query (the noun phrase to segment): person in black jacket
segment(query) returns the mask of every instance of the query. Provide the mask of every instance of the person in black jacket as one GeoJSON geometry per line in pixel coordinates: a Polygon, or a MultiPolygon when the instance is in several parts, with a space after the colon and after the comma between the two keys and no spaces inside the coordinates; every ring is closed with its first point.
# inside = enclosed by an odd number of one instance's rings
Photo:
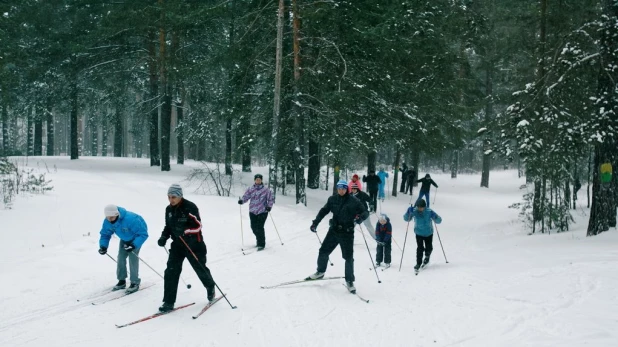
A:
{"type": "Polygon", "coordinates": [[[439,187],[438,186],[431,178],[429,174],[425,174],[427,175],[423,178],[416,181],[417,183],[421,183],[421,188],[419,194],[419,196],[416,202],[417,204],[425,195],[426,199],[427,206],[429,209],[430,199],[430,191],[431,185],[433,185],[437,188],[439,187]]]}
{"type": "Polygon", "coordinates": [[[412,166],[408,171],[407,176],[405,194],[410,193],[408,194],[413,195],[413,188],[416,178],[416,170],[412,166]]]}
{"type": "MultiPolygon", "coordinates": [[[[370,199],[369,195],[364,192],[359,188],[357,184],[353,183],[351,186],[351,195],[359,199],[363,206],[369,211],[370,203],[370,199]]],[[[370,236],[375,239],[375,231],[369,217],[363,221],[365,226],[369,232],[370,236]]]]}
{"type": "Polygon", "coordinates": [[[402,162],[402,167],[398,169],[402,172],[402,178],[400,186],[400,191],[401,193],[405,193],[406,181],[407,183],[408,175],[408,167],[405,162],[403,164],[402,162]]]}
{"type": "Polygon", "coordinates": [[[158,241],[159,246],[164,247],[168,238],[173,238],[164,275],[164,290],[163,305],[159,308],[159,312],[168,312],[173,310],[177,295],[177,290],[183,262],[186,257],[207,291],[207,300],[212,301],[215,296],[215,283],[209,270],[206,266],[206,258],[207,250],[203,238],[201,229],[202,225],[198,207],[192,202],[183,198],[182,188],[177,184],[173,184],[168,190],[168,196],[169,204],[166,208],[165,215],[165,227],[158,241]]]}
{"type": "Polygon", "coordinates": [[[338,244],[340,245],[343,259],[345,259],[345,278],[347,287],[350,292],[355,293],[356,290],[353,283],[355,280],[353,263],[354,225],[362,223],[368,216],[367,210],[359,200],[348,193],[348,183],[344,180],[340,180],[337,184],[337,195],[330,196],[325,205],[320,210],[317,215],[310,228],[311,232],[317,232],[317,226],[328,213],[332,213],[333,215],[329,223],[330,226],[328,232],[321,245],[317,261],[317,272],[306,278],[306,280],[315,280],[323,278],[327,267],[329,256],[338,244]]]}
{"type": "Polygon", "coordinates": [[[375,170],[370,170],[368,176],[363,176],[363,182],[366,182],[366,188],[369,193],[370,201],[370,212],[373,211],[375,212],[377,209],[377,198],[379,186],[382,182],[380,178],[375,174],[375,170]]]}

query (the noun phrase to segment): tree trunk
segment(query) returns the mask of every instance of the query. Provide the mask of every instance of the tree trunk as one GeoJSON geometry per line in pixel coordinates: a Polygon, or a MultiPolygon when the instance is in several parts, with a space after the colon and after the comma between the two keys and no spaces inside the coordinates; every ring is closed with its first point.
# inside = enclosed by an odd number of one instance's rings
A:
{"type": "Polygon", "coordinates": [[[307,184],[308,188],[313,189],[319,189],[320,177],[320,167],[319,144],[313,140],[309,140],[308,149],[308,173],[307,184]]]}
{"type": "Polygon", "coordinates": [[[150,166],[160,166],[159,140],[158,127],[159,122],[158,101],[158,72],[156,50],[156,41],[153,34],[151,33],[148,38],[147,46],[149,54],[148,64],[149,72],[149,91],[147,104],[150,108],[149,115],[149,142],[150,162],[150,166]]]}
{"type": "Polygon", "coordinates": [[[123,141],[123,120],[121,112],[121,108],[119,104],[116,104],[115,114],[113,118],[114,132],[114,136],[113,157],[122,157],[123,141]]]}
{"type": "Polygon", "coordinates": [[[178,91],[181,93],[179,101],[175,103],[176,108],[177,122],[176,132],[177,138],[177,164],[181,165],[184,164],[185,153],[184,142],[184,112],[183,108],[184,104],[184,91],[180,90],[178,91]]]}
{"type": "Polygon", "coordinates": [[[109,124],[108,117],[103,117],[101,124],[102,131],[101,144],[101,155],[102,157],[106,157],[108,153],[108,146],[109,128],[109,124]]]}
{"type": "Polygon", "coordinates": [[[395,160],[393,164],[394,171],[393,178],[393,183],[392,196],[397,196],[398,190],[398,185],[399,167],[399,163],[401,155],[401,151],[399,146],[397,145],[396,149],[395,160]]]}
{"type": "Polygon", "coordinates": [[[282,70],[282,53],[283,31],[283,20],[285,7],[284,4],[284,0],[279,0],[277,16],[277,28],[276,51],[275,73],[274,90],[274,99],[273,116],[271,142],[271,151],[269,157],[269,165],[271,169],[270,175],[269,184],[275,187],[272,192],[276,192],[277,180],[277,161],[278,139],[278,130],[280,114],[280,110],[282,70]]]}
{"type": "Polygon", "coordinates": [[[89,127],[91,135],[91,151],[90,155],[93,156],[97,156],[98,154],[98,123],[96,118],[94,115],[89,117],[89,127]]]}
{"type": "Polygon", "coordinates": [[[47,139],[47,143],[46,152],[47,156],[52,156],[55,154],[54,135],[55,126],[52,105],[52,98],[48,96],[46,104],[46,123],[47,139]]]}
{"type": "Polygon", "coordinates": [[[42,156],[43,124],[43,116],[41,107],[37,105],[35,108],[36,112],[34,118],[34,156],[42,156]]]}
{"type": "Polygon", "coordinates": [[[334,158],[333,183],[333,190],[332,188],[333,195],[337,194],[337,183],[340,179],[340,161],[338,158],[334,158]]]}
{"type": "MultiPolygon", "coordinates": [[[[28,108],[26,112],[27,113],[26,118],[27,116],[27,155],[30,156],[34,155],[33,131],[34,126],[33,125],[33,120],[34,116],[32,114],[31,110],[28,108]]],[[[34,106],[33,109],[35,108],[34,106]]]]}
{"type": "Polygon", "coordinates": [[[368,164],[367,163],[368,169],[368,173],[372,171],[376,171],[377,152],[374,148],[374,150],[370,150],[370,151],[367,156],[368,164]]]}
{"type": "Polygon", "coordinates": [[[413,186],[417,188],[418,184],[417,181],[420,174],[420,165],[419,167],[420,161],[420,151],[416,145],[415,147],[412,156],[411,164],[410,168],[413,168],[415,172],[415,176],[413,179],[413,186]]]}
{"type": "Polygon", "coordinates": [[[231,176],[232,174],[232,122],[231,115],[228,115],[228,119],[226,120],[225,139],[225,174],[231,176]]]}
{"type": "Polygon", "coordinates": [[[159,4],[161,8],[161,20],[159,30],[159,68],[160,86],[162,90],[161,119],[160,118],[161,133],[160,137],[161,149],[161,171],[170,171],[171,169],[170,163],[171,123],[171,87],[168,74],[167,67],[168,62],[167,51],[165,20],[165,13],[163,7],[164,0],[159,0],[159,4]]]}
{"type": "Polygon", "coordinates": [[[2,149],[2,153],[5,157],[10,155],[9,139],[9,127],[8,114],[7,107],[5,102],[3,102],[2,107],[2,132],[3,138],[2,149]]]}
{"type": "MultiPolygon", "coordinates": [[[[493,118],[493,79],[492,72],[493,66],[489,62],[486,68],[486,93],[487,103],[485,113],[485,126],[489,127],[491,119],[493,118]]],[[[482,175],[481,182],[480,186],[488,188],[489,183],[489,179],[491,160],[491,142],[488,131],[485,131],[485,137],[483,143],[483,154],[482,175]]]]}
{"type": "Polygon", "coordinates": [[[251,172],[251,154],[252,140],[250,127],[250,117],[247,115],[243,115],[240,120],[240,124],[239,124],[242,137],[240,148],[241,154],[241,160],[242,172],[251,172]]]}
{"type": "MultiPolygon", "coordinates": [[[[297,103],[293,104],[293,113],[295,117],[296,138],[297,140],[294,151],[295,175],[295,180],[296,204],[301,203],[307,204],[305,192],[305,135],[305,129],[304,112],[299,108],[297,103]]],[[[300,17],[297,0],[292,0],[293,22],[293,52],[294,74],[294,95],[299,95],[300,91],[299,87],[301,74],[300,57],[300,17]]]]}
{"type": "Polygon", "coordinates": [[[77,77],[73,76],[71,95],[70,127],[70,159],[75,160],[79,158],[78,131],[78,96],[77,77]]]}
{"type": "Polygon", "coordinates": [[[451,178],[453,179],[457,178],[459,163],[459,151],[454,149],[451,153],[451,165],[450,163],[451,178]]]}

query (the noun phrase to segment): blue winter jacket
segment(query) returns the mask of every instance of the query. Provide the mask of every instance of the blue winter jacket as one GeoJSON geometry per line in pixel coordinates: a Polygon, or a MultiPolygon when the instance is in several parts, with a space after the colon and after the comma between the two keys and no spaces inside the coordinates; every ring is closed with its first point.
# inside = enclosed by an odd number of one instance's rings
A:
{"type": "Polygon", "coordinates": [[[407,211],[404,215],[404,221],[409,222],[414,217],[415,221],[414,231],[416,235],[425,237],[429,236],[433,234],[433,229],[432,220],[437,224],[441,224],[442,219],[439,215],[429,208],[425,208],[423,212],[419,211],[413,207],[409,207],[407,211]]]}
{"type": "Polygon", "coordinates": [[[113,223],[110,222],[106,219],[104,219],[100,235],[101,235],[99,243],[100,247],[108,248],[111,237],[114,233],[123,241],[132,243],[139,250],[148,237],[147,226],[143,218],[138,214],[128,211],[122,207],[118,207],[119,215],[117,220],[113,223]]]}
{"type": "Polygon", "coordinates": [[[386,221],[387,221],[384,225],[382,224],[378,221],[375,228],[375,233],[376,241],[388,243],[389,242],[391,242],[392,234],[392,226],[388,217],[386,217],[386,221]]]}

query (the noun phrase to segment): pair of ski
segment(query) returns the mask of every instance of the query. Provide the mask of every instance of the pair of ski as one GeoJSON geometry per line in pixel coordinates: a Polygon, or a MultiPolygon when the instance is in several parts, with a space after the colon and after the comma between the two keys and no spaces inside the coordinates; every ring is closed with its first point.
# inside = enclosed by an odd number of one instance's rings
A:
{"type": "MultiPolygon", "coordinates": [[[[383,271],[384,271],[390,268],[392,266],[389,264],[387,265],[383,266],[385,267],[379,266],[374,267],[376,268],[380,268],[382,272],[383,271]]],[[[372,271],[375,269],[373,268],[369,268],[370,271],[372,271]]]]}
{"type": "MultiPolygon", "coordinates": [[[[195,302],[184,305],[176,307],[170,311],[164,312],[159,312],[145,317],[132,322],[120,325],[116,325],[117,328],[121,328],[125,327],[156,318],[179,310],[193,305],[195,304],[195,302]]],[[[212,301],[206,304],[196,315],[192,316],[193,319],[197,319],[199,317],[221,299],[223,298],[223,295],[217,297],[212,301]]]]}
{"type": "MultiPolygon", "coordinates": [[[[334,277],[324,277],[317,279],[312,279],[308,277],[302,280],[298,280],[286,282],[270,286],[261,286],[262,289],[271,289],[280,287],[290,285],[308,282],[312,282],[330,280],[343,279],[345,278],[341,276],[338,276],[334,277]]],[[[342,284],[352,294],[356,295],[359,299],[369,304],[369,300],[362,297],[357,293],[355,289],[354,290],[350,290],[345,284],[342,284]]]]}
{"type": "Polygon", "coordinates": [[[420,271],[425,269],[429,264],[430,263],[423,263],[419,269],[415,269],[415,275],[418,275],[420,271]]]}
{"type": "Polygon", "coordinates": [[[143,285],[136,291],[132,292],[128,292],[125,290],[116,290],[118,291],[107,290],[91,296],[84,299],[77,299],[78,302],[84,302],[90,300],[92,305],[98,305],[123,298],[124,297],[146,289],[150,287],[154,286],[154,283],[148,283],[150,284],[143,285]]]}

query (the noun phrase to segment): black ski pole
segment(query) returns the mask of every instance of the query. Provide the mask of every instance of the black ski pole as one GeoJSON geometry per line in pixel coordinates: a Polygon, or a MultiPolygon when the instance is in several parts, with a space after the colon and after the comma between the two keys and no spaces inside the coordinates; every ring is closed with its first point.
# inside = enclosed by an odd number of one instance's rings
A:
{"type": "MultiPolygon", "coordinates": [[[[192,255],[196,261],[203,269],[204,270],[209,272],[208,268],[203,264],[201,263],[193,251],[188,245],[182,236],[178,236],[178,237],[183,243],[192,255]]],[[[236,309],[237,307],[232,305],[225,294],[220,288],[216,282],[215,283],[213,278],[213,281],[215,285],[219,291],[228,303],[232,309],[236,309]]]]}
{"type": "Polygon", "coordinates": [[[129,252],[132,253],[134,255],[142,262],[158,275],[163,279],[165,278],[160,274],[140,257],[139,256],[138,254],[133,251],[129,252]]]}
{"type": "Polygon", "coordinates": [[[411,215],[407,225],[406,232],[404,240],[404,244],[402,252],[402,255],[400,263],[399,271],[401,270],[403,259],[405,253],[405,249],[407,241],[407,239],[409,228],[410,223],[412,219],[412,217],[411,215]]]}
{"type": "MultiPolygon", "coordinates": [[[[188,289],[191,289],[191,284],[187,284],[183,277],[182,276],[181,274],[180,277],[183,282],[188,289]]],[[[169,257],[169,252],[166,247],[163,247],[168,255],[169,257]]]]}
{"type": "Polygon", "coordinates": [[[434,196],[434,200],[433,204],[435,204],[437,197],[438,188],[436,188],[436,192],[434,196]]]}
{"type": "Polygon", "coordinates": [[[441,239],[439,235],[439,231],[438,230],[437,225],[434,220],[434,225],[436,229],[436,233],[438,237],[443,253],[443,254],[445,258],[446,263],[449,263],[445,254],[445,252],[442,244],[441,239]]]}
{"type": "Polygon", "coordinates": [[[279,234],[275,223],[272,215],[272,212],[269,213],[269,214],[271,218],[271,222],[272,222],[278,236],[282,246],[283,245],[285,244],[283,243],[281,238],[279,234]]]}
{"type": "Polygon", "coordinates": [[[364,235],[362,228],[362,227],[359,223],[360,230],[367,248],[370,259],[376,275],[379,284],[381,281],[379,278],[375,264],[373,260],[373,258],[369,249],[368,244],[364,235]]]}
{"type": "MultiPolygon", "coordinates": [[[[313,233],[315,234],[318,239],[318,240],[320,244],[321,245],[322,245],[322,241],[321,240],[317,234],[317,232],[313,233]]],[[[334,265],[330,260],[330,258],[328,258],[329,262],[331,266],[335,266],[334,265]]]]}
{"type": "Polygon", "coordinates": [[[110,255],[107,253],[105,253],[107,256],[115,262],[117,263],[116,259],[115,259],[110,255]]]}

